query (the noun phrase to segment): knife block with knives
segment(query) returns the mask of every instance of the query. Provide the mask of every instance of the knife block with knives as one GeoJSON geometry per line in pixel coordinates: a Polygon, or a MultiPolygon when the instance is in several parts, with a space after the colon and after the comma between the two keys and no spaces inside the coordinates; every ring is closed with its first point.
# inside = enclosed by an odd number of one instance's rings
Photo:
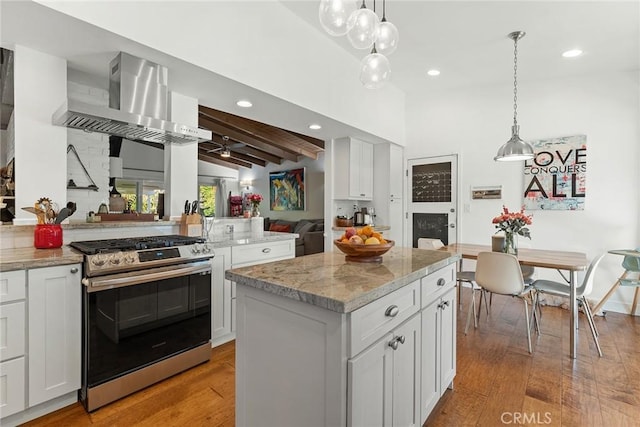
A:
{"type": "Polygon", "coordinates": [[[190,204],[188,200],[185,203],[185,212],[181,215],[180,230],[180,234],[185,236],[196,237],[202,236],[203,227],[202,226],[202,217],[198,212],[197,214],[198,202],[194,201],[190,204]]]}

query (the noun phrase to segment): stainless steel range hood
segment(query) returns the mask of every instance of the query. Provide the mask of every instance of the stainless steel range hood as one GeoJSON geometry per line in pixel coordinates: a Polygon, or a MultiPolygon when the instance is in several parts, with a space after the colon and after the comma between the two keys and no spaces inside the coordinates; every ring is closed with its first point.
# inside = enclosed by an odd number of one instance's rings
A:
{"type": "Polygon", "coordinates": [[[212,136],[210,131],[171,122],[167,120],[168,108],[167,68],[149,61],[121,52],[110,64],[109,108],[90,104],[70,98],[53,114],[53,124],[116,136],[135,141],[142,141],[165,144],[170,143],[191,143],[211,140],[212,136]]]}

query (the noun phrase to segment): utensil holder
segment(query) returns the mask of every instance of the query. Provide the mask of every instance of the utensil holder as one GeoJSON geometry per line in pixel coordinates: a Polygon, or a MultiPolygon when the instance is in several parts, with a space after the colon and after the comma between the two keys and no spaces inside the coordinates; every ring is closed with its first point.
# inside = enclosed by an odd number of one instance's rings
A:
{"type": "Polygon", "coordinates": [[[48,249],[61,247],[63,243],[63,234],[61,225],[57,224],[37,224],[34,233],[34,246],[38,249],[48,249]]]}

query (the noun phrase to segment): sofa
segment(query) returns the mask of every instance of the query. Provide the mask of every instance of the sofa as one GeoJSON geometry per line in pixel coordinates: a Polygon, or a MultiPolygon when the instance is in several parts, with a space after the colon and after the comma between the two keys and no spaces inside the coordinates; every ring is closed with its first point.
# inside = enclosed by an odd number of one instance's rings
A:
{"type": "Polygon", "coordinates": [[[277,219],[264,218],[264,231],[297,233],[299,236],[295,241],[295,257],[317,253],[324,252],[324,219],[304,219],[297,221],[293,221],[277,219]]]}

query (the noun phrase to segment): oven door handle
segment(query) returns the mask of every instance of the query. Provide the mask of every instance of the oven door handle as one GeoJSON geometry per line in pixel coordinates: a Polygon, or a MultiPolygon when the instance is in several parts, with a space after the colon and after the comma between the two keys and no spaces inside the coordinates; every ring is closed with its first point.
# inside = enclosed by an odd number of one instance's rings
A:
{"type": "Polygon", "coordinates": [[[205,273],[211,273],[212,269],[209,261],[184,265],[167,267],[150,270],[132,272],[108,276],[93,278],[85,278],[81,281],[87,288],[88,292],[104,290],[118,287],[134,285],[138,284],[196,274],[205,273]]]}

